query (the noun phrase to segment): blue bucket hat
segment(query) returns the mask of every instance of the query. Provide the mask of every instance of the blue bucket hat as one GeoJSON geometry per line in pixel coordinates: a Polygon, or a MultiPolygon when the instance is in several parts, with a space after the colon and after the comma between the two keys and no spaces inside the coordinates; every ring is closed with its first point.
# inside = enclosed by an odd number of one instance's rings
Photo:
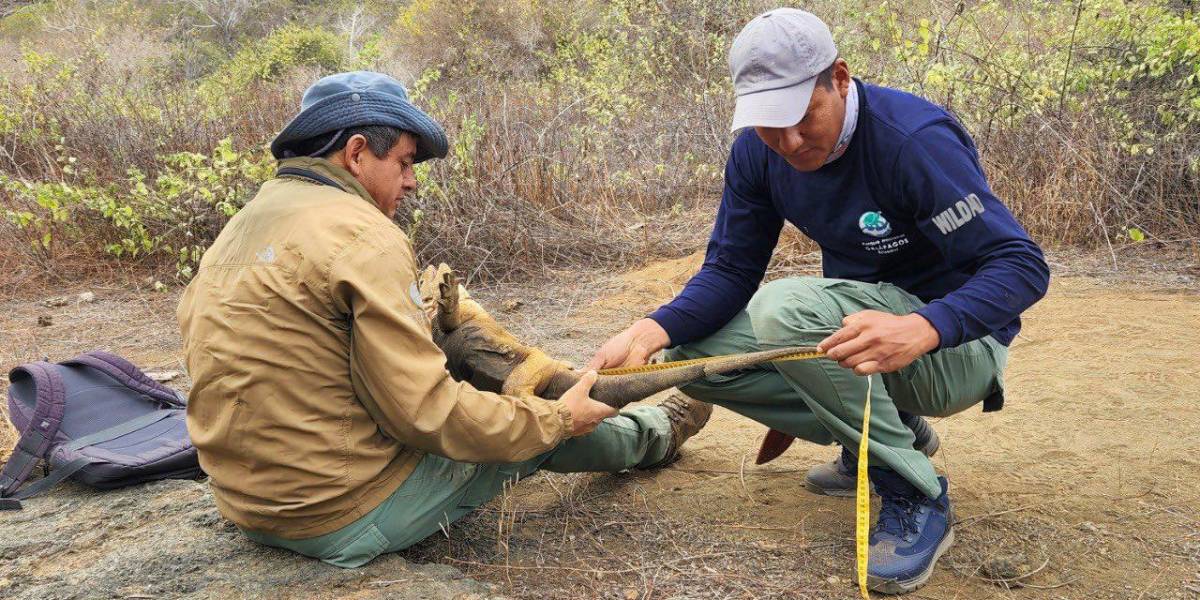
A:
{"type": "Polygon", "coordinates": [[[271,151],[276,158],[286,158],[284,150],[289,144],[331,132],[359,126],[384,125],[410,132],[417,137],[416,162],[445,157],[449,148],[443,128],[434,119],[411,103],[403,85],[391,77],[380,73],[365,71],[355,71],[326,76],[307,89],[302,97],[301,110],[272,142],[271,151]]]}

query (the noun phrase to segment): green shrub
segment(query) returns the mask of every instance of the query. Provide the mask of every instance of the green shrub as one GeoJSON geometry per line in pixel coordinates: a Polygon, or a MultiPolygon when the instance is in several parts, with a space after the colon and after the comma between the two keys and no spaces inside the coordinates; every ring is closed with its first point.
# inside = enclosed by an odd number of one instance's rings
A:
{"type": "Polygon", "coordinates": [[[343,70],[350,65],[351,57],[342,38],[319,27],[306,27],[287,25],[273,32],[266,38],[251,44],[237,53],[232,59],[204,81],[200,87],[200,94],[210,105],[226,111],[234,110],[234,106],[227,101],[231,95],[242,96],[246,91],[255,92],[260,86],[277,80],[296,67],[313,67],[322,73],[331,73],[343,70]]]}
{"type": "MultiPolygon", "coordinates": [[[[256,1],[250,12],[218,25],[206,21],[222,3],[160,1],[87,3],[58,0],[24,7],[0,21],[0,43],[23,50],[0,68],[0,240],[12,240],[46,268],[61,267],[61,256],[83,256],[175,272],[185,279],[219,228],[270,171],[271,161],[262,148],[295,112],[302,91],[315,77],[338,70],[375,67],[408,81],[412,97],[447,127],[452,147],[448,158],[418,165],[419,188],[399,213],[423,261],[448,261],[477,276],[504,278],[570,265],[604,266],[649,252],[684,252],[699,247],[720,193],[733,97],[726,60],[732,38],[749,18],[775,4],[767,0],[680,0],[666,3],[637,0],[415,0],[405,3],[256,1]],[[132,30],[147,40],[142,59],[127,58],[132,30]]],[[[922,95],[951,109],[974,136],[994,188],[1037,239],[1050,244],[1104,245],[1112,241],[1192,239],[1200,216],[1200,15],[1170,0],[980,1],[970,3],[814,0],[804,6],[827,19],[855,76],[922,95]]]]}
{"type": "Polygon", "coordinates": [[[53,257],[56,247],[88,246],[100,249],[117,260],[139,259],[174,265],[176,275],[185,280],[190,278],[204,250],[227,220],[251,197],[258,185],[273,173],[273,160],[262,150],[238,152],[227,138],[207,155],[188,152],[161,157],[162,168],[153,179],[138,169],[131,169],[120,182],[80,184],[20,181],[0,174],[0,188],[10,199],[3,215],[28,243],[30,251],[42,257],[53,257]]]}

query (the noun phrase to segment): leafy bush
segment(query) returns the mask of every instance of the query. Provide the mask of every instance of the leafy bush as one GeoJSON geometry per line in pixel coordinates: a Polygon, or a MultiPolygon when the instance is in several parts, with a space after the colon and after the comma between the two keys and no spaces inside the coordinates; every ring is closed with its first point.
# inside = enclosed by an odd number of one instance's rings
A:
{"type": "Polygon", "coordinates": [[[212,95],[228,94],[229,90],[240,90],[262,83],[275,81],[297,66],[311,66],[325,72],[335,72],[343,70],[348,65],[350,57],[344,41],[337,35],[319,28],[310,28],[288,25],[277,30],[265,39],[251,44],[240,51],[216,73],[202,84],[203,91],[212,95]]]}
{"type": "Polygon", "coordinates": [[[204,250],[227,220],[252,196],[256,187],[273,173],[273,160],[264,152],[237,152],[228,139],[222,140],[210,155],[185,152],[162,157],[163,167],[153,179],[132,167],[123,180],[104,184],[97,183],[81,184],[17,181],[0,174],[0,188],[11,198],[3,215],[28,243],[28,250],[44,261],[54,258],[56,249],[84,244],[99,247],[114,259],[144,261],[151,258],[154,264],[173,264],[176,276],[184,280],[190,278],[204,250]]]}
{"type": "MultiPolygon", "coordinates": [[[[186,279],[202,249],[272,168],[263,147],[295,112],[302,90],[323,73],[352,68],[375,68],[408,80],[415,100],[446,125],[453,146],[449,158],[420,165],[420,188],[399,214],[424,261],[444,260],[480,277],[505,278],[562,266],[604,266],[649,253],[689,251],[701,245],[720,191],[733,99],[726,58],[731,39],[748,19],[773,5],[766,0],[683,0],[668,3],[631,0],[495,0],[317,3],[282,0],[81,3],[59,0],[27,6],[0,20],[0,43],[21,59],[0,66],[0,192],[6,217],[0,225],[0,256],[18,252],[47,269],[80,263],[79,257],[174,271],[186,279]]],[[[827,19],[854,75],[926,96],[950,108],[975,136],[993,185],[1035,237],[1046,243],[1092,245],[1194,239],[1200,213],[1200,18],[1192,8],[1165,0],[1098,0],[965,3],[817,0],[804,6],[827,19]]]]}

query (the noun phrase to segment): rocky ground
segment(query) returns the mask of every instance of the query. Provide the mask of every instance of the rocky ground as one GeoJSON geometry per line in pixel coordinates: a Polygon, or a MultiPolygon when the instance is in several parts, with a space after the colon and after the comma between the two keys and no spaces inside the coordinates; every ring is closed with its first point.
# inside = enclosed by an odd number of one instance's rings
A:
{"type": "MultiPolygon", "coordinates": [[[[765,428],[720,408],[680,462],[661,472],[608,475],[535,475],[472,516],[402,554],[386,556],[361,569],[343,570],[248,542],[218,515],[203,482],[165,481],[101,494],[71,483],[26,504],[25,511],[0,513],[0,596],[7,598],[458,598],[498,596],[568,598],[730,597],[853,598],[852,503],[807,494],[798,482],[807,466],[833,458],[836,450],[798,444],[770,465],[753,466],[752,455],[765,428]]],[[[918,598],[1167,599],[1200,598],[1200,404],[1194,333],[1200,322],[1200,289],[1195,257],[1121,257],[1122,269],[1113,271],[1107,254],[1089,258],[1051,256],[1057,274],[1050,295],[1029,313],[1023,333],[1012,346],[1006,410],[985,415],[973,410],[934,422],[944,444],[934,463],[953,481],[958,540],[918,598]]],[[[0,302],[0,369],[45,355],[57,361],[92,348],[109,349],[153,370],[182,370],[173,311],[178,292],[80,285],[0,302]]],[[[697,264],[697,257],[655,262],[623,276],[585,278],[560,273],[547,284],[491,288],[476,292],[508,326],[558,355],[581,363],[598,342],[676,291],[697,264]]],[[[186,389],[186,374],[168,383],[186,389]]],[[[812,268],[801,261],[788,272],[812,268]]]]}

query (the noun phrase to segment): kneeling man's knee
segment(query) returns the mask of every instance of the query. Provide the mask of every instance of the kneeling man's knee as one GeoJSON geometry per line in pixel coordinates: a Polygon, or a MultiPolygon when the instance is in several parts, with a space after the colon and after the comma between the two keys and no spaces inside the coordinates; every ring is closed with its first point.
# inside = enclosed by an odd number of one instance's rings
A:
{"type": "Polygon", "coordinates": [[[825,298],[827,291],[817,278],[798,277],[777,280],[762,286],[751,300],[747,308],[759,340],[766,342],[778,335],[803,331],[822,331],[841,327],[841,318],[830,307],[825,298]]]}
{"type": "Polygon", "coordinates": [[[669,362],[698,358],[706,356],[702,350],[698,348],[692,343],[686,343],[663,350],[663,362],[669,362]]]}

